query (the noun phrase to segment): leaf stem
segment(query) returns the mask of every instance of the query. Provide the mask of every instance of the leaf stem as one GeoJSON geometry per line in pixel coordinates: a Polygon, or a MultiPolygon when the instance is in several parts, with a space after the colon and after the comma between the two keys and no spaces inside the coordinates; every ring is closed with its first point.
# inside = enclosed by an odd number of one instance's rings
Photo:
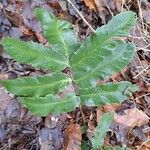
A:
{"type": "Polygon", "coordinates": [[[93,28],[87,21],[81,13],[80,11],[79,13],[79,11],[74,5],[71,1],[72,0],[66,0],[67,2],[71,4],[71,5],[79,15],[82,19],[89,27],[93,33],[97,33],[96,32],[93,28]]]}
{"type": "Polygon", "coordinates": [[[85,130],[86,121],[85,120],[84,113],[83,112],[82,105],[80,105],[79,108],[81,112],[82,120],[83,118],[84,130],[85,130]]]}

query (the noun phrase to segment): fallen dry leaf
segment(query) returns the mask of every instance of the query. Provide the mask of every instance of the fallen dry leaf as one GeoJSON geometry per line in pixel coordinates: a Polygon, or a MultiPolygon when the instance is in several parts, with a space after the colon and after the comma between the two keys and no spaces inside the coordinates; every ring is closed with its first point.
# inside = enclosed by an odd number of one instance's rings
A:
{"type": "Polygon", "coordinates": [[[5,110],[7,106],[13,98],[11,95],[7,94],[4,88],[5,87],[0,86],[0,111],[3,110],[4,111],[5,110]]]}
{"type": "Polygon", "coordinates": [[[100,107],[96,109],[96,114],[97,118],[96,122],[97,120],[97,124],[100,120],[100,119],[104,112],[102,111],[102,107],[100,107]]]}
{"type": "Polygon", "coordinates": [[[62,149],[63,144],[63,140],[62,135],[59,129],[57,128],[42,128],[39,134],[39,139],[40,149],[43,150],[52,150],[56,148],[57,149],[62,149]]]}
{"type": "Polygon", "coordinates": [[[99,14],[104,11],[105,8],[103,6],[101,0],[94,0],[97,10],[99,14]]]}
{"type": "Polygon", "coordinates": [[[118,12],[120,12],[122,8],[122,6],[125,2],[125,0],[113,0],[114,4],[114,5],[116,8],[118,12]]]}
{"type": "Polygon", "coordinates": [[[41,33],[36,32],[35,34],[37,38],[40,43],[44,44],[48,41],[47,40],[41,33]]]}
{"type": "Polygon", "coordinates": [[[70,125],[69,125],[66,131],[66,135],[65,140],[67,140],[63,143],[65,143],[64,148],[64,150],[80,150],[81,148],[81,134],[82,136],[81,131],[80,125],[76,124],[72,124],[70,125]]]}
{"type": "Polygon", "coordinates": [[[140,89],[140,91],[148,93],[150,92],[150,87],[147,87],[146,83],[143,81],[141,80],[137,82],[138,85],[140,89]]]}
{"type": "Polygon", "coordinates": [[[0,80],[5,80],[9,79],[9,74],[7,73],[1,73],[0,76],[0,80]]]}
{"type": "Polygon", "coordinates": [[[113,111],[117,110],[120,106],[120,104],[115,103],[113,104],[107,104],[103,106],[104,111],[106,112],[113,111]]]}
{"type": "Polygon", "coordinates": [[[28,36],[33,36],[33,32],[28,28],[23,25],[19,26],[19,27],[22,33],[28,36]]]}
{"type": "Polygon", "coordinates": [[[88,128],[93,131],[94,131],[95,127],[94,120],[94,115],[91,111],[90,117],[88,123],[88,128]]]}
{"type": "Polygon", "coordinates": [[[144,10],[146,9],[142,9],[142,13],[144,21],[148,24],[150,24],[150,20],[149,13],[150,15],[150,10],[148,9],[144,10]]]}
{"type": "Polygon", "coordinates": [[[59,3],[59,0],[51,0],[49,3],[49,4],[52,8],[57,10],[61,10],[61,7],[59,3]]]}
{"type": "Polygon", "coordinates": [[[106,24],[106,20],[107,22],[106,17],[106,16],[110,14],[109,13],[107,9],[107,7],[106,9],[103,1],[104,0],[94,0],[95,4],[96,4],[96,8],[101,19],[102,19],[102,23],[105,24],[106,24]]]}
{"type": "Polygon", "coordinates": [[[84,0],[86,6],[90,8],[88,9],[94,9],[92,10],[96,11],[96,6],[94,0],[84,0]]]}
{"type": "Polygon", "coordinates": [[[141,145],[141,149],[139,150],[149,150],[150,148],[150,139],[149,139],[141,145]]]}
{"type": "Polygon", "coordinates": [[[136,126],[140,126],[145,124],[149,122],[149,117],[144,113],[136,108],[131,108],[133,109],[128,109],[123,112],[126,114],[122,115],[117,115],[114,117],[114,121],[125,126],[125,127],[129,127],[134,128],[136,126]]]}
{"type": "Polygon", "coordinates": [[[19,28],[17,27],[12,27],[9,32],[11,37],[16,38],[18,38],[22,36],[23,35],[19,28]]]}

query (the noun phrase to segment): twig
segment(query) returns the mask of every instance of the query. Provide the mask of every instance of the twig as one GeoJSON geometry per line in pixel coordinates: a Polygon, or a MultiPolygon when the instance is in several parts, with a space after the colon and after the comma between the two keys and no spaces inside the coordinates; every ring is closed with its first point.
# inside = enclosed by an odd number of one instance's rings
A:
{"type": "Polygon", "coordinates": [[[121,13],[123,11],[124,3],[125,5],[125,0],[122,0],[121,9],[121,13]]]}
{"type": "Polygon", "coordinates": [[[89,27],[91,30],[91,31],[95,33],[96,32],[93,28],[86,20],[82,14],[80,11],[79,13],[79,11],[74,5],[71,1],[72,0],[66,0],[67,2],[71,4],[71,5],[79,15],[82,19],[89,27]]]}
{"type": "Polygon", "coordinates": [[[138,47],[137,51],[138,50],[149,51],[150,51],[150,49],[148,49],[150,46],[150,44],[149,44],[144,47],[138,47]]]}
{"type": "Polygon", "coordinates": [[[142,28],[144,31],[144,25],[143,16],[141,8],[141,1],[139,0],[137,0],[138,5],[139,9],[139,13],[141,21],[142,28]]]}
{"type": "MultiPolygon", "coordinates": [[[[144,67],[136,51],[135,56],[137,59],[140,65],[141,65],[140,68],[143,68],[144,70],[144,67]]],[[[137,67],[138,72],[140,72],[138,64],[137,66],[137,64],[134,58],[133,61],[135,65],[136,69],[137,67]]],[[[141,74],[143,80],[144,80],[144,76],[141,74]]],[[[134,78],[134,77],[133,76],[133,78],[134,78]]]]}
{"type": "Polygon", "coordinates": [[[83,121],[84,126],[84,130],[86,130],[85,126],[86,124],[85,117],[83,111],[81,104],[79,107],[83,121]]]}
{"type": "Polygon", "coordinates": [[[113,18],[113,15],[114,17],[113,13],[110,8],[105,2],[104,4],[113,18]]]}
{"type": "Polygon", "coordinates": [[[138,97],[137,97],[134,99],[132,100],[137,100],[143,97],[150,95],[150,93],[146,93],[148,94],[144,94],[138,97]]]}
{"type": "Polygon", "coordinates": [[[137,78],[137,77],[149,69],[150,65],[144,69],[137,74],[137,75],[133,77],[133,79],[137,78]]]}
{"type": "Polygon", "coordinates": [[[140,48],[138,48],[137,51],[142,50],[146,52],[150,52],[150,49],[140,48]]]}
{"type": "Polygon", "coordinates": [[[138,150],[142,150],[141,149],[146,143],[150,141],[150,139],[147,139],[146,141],[142,143],[140,147],[139,146],[138,150]]]}

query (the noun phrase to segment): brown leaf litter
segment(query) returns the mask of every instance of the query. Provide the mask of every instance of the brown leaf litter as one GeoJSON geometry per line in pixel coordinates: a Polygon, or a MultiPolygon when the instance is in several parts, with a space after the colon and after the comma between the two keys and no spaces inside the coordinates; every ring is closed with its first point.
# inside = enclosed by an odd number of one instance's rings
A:
{"type": "MultiPolygon", "coordinates": [[[[17,101],[10,96],[1,86],[0,89],[0,101],[1,105],[0,120],[1,121],[0,128],[0,147],[19,150],[20,149],[45,149],[76,149],[74,150],[81,149],[81,140],[85,140],[89,144],[94,133],[93,132],[97,122],[96,117],[100,116],[105,112],[112,110],[112,109],[117,112],[112,125],[105,139],[108,145],[116,146],[117,145],[127,146],[132,149],[150,150],[149,144],[150,134],[149,128],[150,104],[149,94],[150,90],[150,74],[149,70],[150,60],[150,51],[149,41],[150,23],[149,19],[150,7],[150,2],[147,0],[141,0],[140,3],[136,0],[131,1],[129,0],[106,0],[108,1],[100,0],[72,0],[72,2],[94,29],[108,22],[112,16],[122,11],[129,9],[136,12],[140,16],[138,24],[131,32],[127,40],[134,42],[137,48],[135,52],[135,56],[131,64],[119,73],[113,76],[109,81],[115,81],[128,80],[137,84],[141,90],[133,95],[134,99],[130,99],[119,105],[106,105],[98,109],[86,107],[83,110],[77,109],[66,115],[59,115],[58,117],[52,116],[44,118],[33,116],[25,109],[20,107],[17,101]],[[81,130],[81,125],[88,126],[82,135],[81,130]]],[[[34,7],[39,6],[48,10],[54,13],[61,18],[66,19],[74,23],[75,27],[81,41],[85,39],[91,32],[91,31],[78,14],[66,1],[58,0],[47,1],[43,0],[35,1],[2,0],[0,3],[0,38],[7,35],[13,37],[17,37],[26,40],[31,40],[45,44],[47,42],[42,34],[42,30],[35,18],[33,12],[34,7]]],[[[45,73],[39,70],[36,70],[30,66],[19,64],[11,59],[3,53],[1,46],[0,49],[0,79],[16,78],[20,76],[26,76],[31,75],[36,76],[45,73]]]]}
{"type": "Polygon", "coordinates": [[[125,110],[123,115],[117,115],[114,117],[114,121],[125,126],[125,127],[134,128],[136,126],[141,126],[148,123],[150,118],[144,113],[136,108],[131,108],[133,109],[129,109],[125,110]]]}
{"type": "Polygon", "coordinates": [[[66,131],[66,135],[65,140],[64,150],[81,150],[81,138],[82,140],[81,134],[82,136],[81,131],[81,129],[79,124],[71,124],[67,127],[66,131]]]}

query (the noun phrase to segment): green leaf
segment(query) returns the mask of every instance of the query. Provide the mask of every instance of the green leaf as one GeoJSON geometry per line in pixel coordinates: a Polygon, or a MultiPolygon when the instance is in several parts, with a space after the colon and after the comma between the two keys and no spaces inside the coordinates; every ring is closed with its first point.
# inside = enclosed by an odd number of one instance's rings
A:
{"type": "Polygon", "coordinates": [[[68,63],[65,56],[61,55],[56,51],[55,51],[51,48],[38,43],[32,42],[25,42],[18,39],[11,38],[5,37],[1,42],[1,43],[6,51],[11,57],[19,62],[27,64],[27,63],[30,64],[35,67],[45,69],[50,69],[53,71],[58,71],[62,70],[69,65],[68,64],[68,63]]]}
{"type": "Polygon", "coordinates": [[[109,83],[98,85],[94,87],[88,88],[84,88],[79,90],[80,92],[80,96],[82,104],[84,104],[90,106],[98,106],[106,104],[119,103],[120,103],[127,99],[128,96],[131,96],[132,93],[130,92],[134,92],[138,90],[136,86],[131,84],[132,83],[125,81],[121,81],[123,82],[113,83],[109,83]]]}
{"type": "MultiPolygon", "coordinates": [[[[105,44],[107,45],[101,45],[100,49],[94,49],[95,48],[95,44],[91,45],[91,48],[93,47],[93,51],[91,51],[90,55],[88,54],[83,56],[79,56],[81,57],[80,61],[79,61],[75,59],[73,64],[72,65],[74,78],[76,82],[79,87],[90,87],[92,84],[93,80],[101,79],[102,80],[111,76],[115,73],[119,71],[127,65],[133,57],[134,47],[132,44],[124,42],[125,41],[113,41],[113,40],[106,43],[105,44]],[[84,58],[85,56],[85,60],[84,58]]],[[[87,51],[90,47],[89,47],[86,45],[87,46],[87,51]]],[[[74,59],[73,56],[72,59],[74,59]]]]}
{"type": "Polygon", "coordinates": [[[105,135],[106,137],[106,133],[108,130],[109,129],[114,117],[114,112],[109,112],[107,113],[106,113],[102,115],[98,124],[96,128],[95,127],[94,137],[92,139],[92,144],[94,149],[98,149],[103,146],[105,135]]]}
{"type": "Polygon", "coordinates": [[[133,56],[134,50],[134,45],[130,43],[124,41],[113,39],[117,36],[120,36],[127,35],[129,31],[133,26],[135,23],[135,14],[129,11],[125,12],[115,16],[108,24],[96,30],[96,33],[94,33],[88,38],[85,41],[80,47],[74,54],[71,58],[70,62],[73,72],[73,76],[75,81],[79,87],[90,87],[93,79],[100,79],[102,80],[111,76],[118,71],[119,71],[123,68],[129,63],[133,56]]]}
{"type": "Polygon", "coordinates": [[[102,26],[102,27],[97,29],[97,33],[98,33],[101,40],[102,38],[104,42],[105,41],[113,37],[122,37],[127,36],[130,30],[136,23],[136,16],[135,12],[129,11],[124,11],[126,12],[121,12],[123,13],[118,14],[111,19],[107,24],[107,25],[102,26]]]}
{"type": "Polygon", "coordinates": [[[22,63],[27,63],[41,69],[48,69],[52,71],[52,76],[48,75],[37,77],[28,77],[19,79],[4,81],[0,81],[8,90],[15,95],[20,97],[22,103],[32,111],[33,113],[46,116],[50,112],[54,113],[65,112],[73,110],[81,100],[82,104],[96,106],[102,105],[106,103],[111,103],[122,102],[136,90],[135,86],[128,82],[112,83],[97,85],[97,81],[108,78],[119,71],[129,63],[133,56],[134,48],[133,44],[119,38],[126,35],[136,22],[135,13],[128,11],[115,16],[108,24],[99,28],[89,37],[81,44],[78,43],[77,38],[72,26],[69,22],[60,20],[50,13],[43,9],[37,8],[35,10],[35,14],[39,20],[44,30],[44,35],[48,38],[49,45],[47,46],[33,42],[23,42],[18,39],[4,38],[1,42],[7,53],[14,59],[22,63]],[[66,89],[71,85],[74,89],[74,96],[67,96],[61,99],[57,94],[63,91],[68,92],[66,89]],[[67,75],[63,74],[64,71],[67,75]]]}
{"type": "Polygon", "coordinates": [[[19,99],[24,106],[26,107],[34,114],[42,116],[47,116],[51,111],[54,114],[58,114],[64,112],[72,111],[73,110],[80,105],[80,101],[79,97],[78,97],[73,94],[65,97],[66,98],[61,99],[60,97],[49,94],[44,97],[37,97],[39,98],[31,97],[19,97],[19,99]]]}
{"type": "Polygon", "coordinates": [[[53,45],[57,44],[62,46],[62,49],[67,58],[69,58],[69,54],[70,55],[75,51],[76,51],[79,45],[78,40],[77,42],[77,37],[75,33],[71,24],[67,21],[60,20],[58,19],[52,14],[43,9],[37,8],[35,10],[35,14],[38,19],[42,25],[42,26],[44,30],[44,34],[47,38],[49,43],[53,45]]]}
{"type": "Polygon", "coordinates": [[[20,96],[30,97],[31,96],[39,97],[40,96],[44,96],[48,94],[56,94],[63,88],[70,85],[71,81],[72,80],[65,75],[61,73],[56,73],[58,74],[46,75],[38,77],[30,77],[20,78],[12,80],[8,80],[0,81],[2,84],[2,85],[6,87],[6,89],[15,95],[20,96]]]}
{"type": "Polygon", "coordinates": [[[81,150],[91,150],[91,145],[89,145],[86,141],[82,141],[81,146],[81,150]]]}

